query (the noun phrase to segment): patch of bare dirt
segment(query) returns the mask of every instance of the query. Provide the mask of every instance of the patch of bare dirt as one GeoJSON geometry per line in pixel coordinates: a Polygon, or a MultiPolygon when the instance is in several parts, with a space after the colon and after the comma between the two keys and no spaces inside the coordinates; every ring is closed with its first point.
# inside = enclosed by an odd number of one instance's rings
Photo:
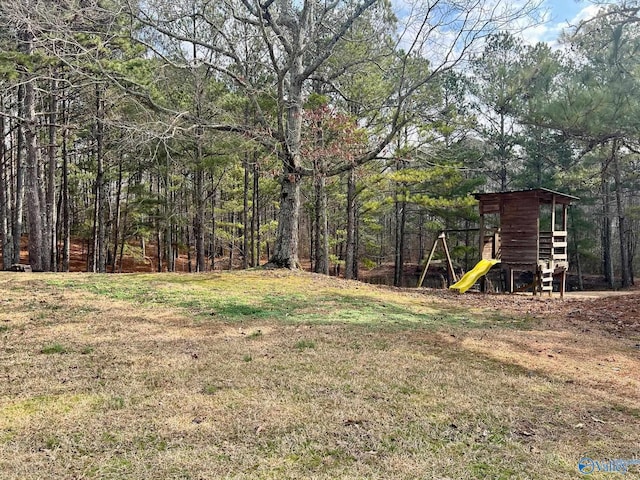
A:
{"type": "Polygon", "coordinates": [[[552,297],[547,296],[493,294],[468,293],[463,295],[443,290],[424,290],[441,301],[465,307],[483,310],[494,310],[506,315],[525,315],[539,320],[550,327],[565,328],[569,326],[585,331],[602,330],[615,335],[640,341],[640,291],[612,292],[589,292],[589,294],[569,294],[562,300],[556,292],[552,297]]]}
{"type": "Polygon", "coordinates": [[[640,293],[635,292],[629,295],[613,296],[571,302],[572,308],[566,315],[565,320],[577,326],[585,326],[589,324],[593,324],[611,333],[626,337],[634,338],[640,341],[640,293]]]}

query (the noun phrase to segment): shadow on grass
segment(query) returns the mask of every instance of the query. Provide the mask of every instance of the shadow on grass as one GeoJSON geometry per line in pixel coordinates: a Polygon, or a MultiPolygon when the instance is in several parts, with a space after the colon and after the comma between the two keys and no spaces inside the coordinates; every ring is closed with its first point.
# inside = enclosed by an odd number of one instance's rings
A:
{"type": "Polygon", "coordinates": [[[256,318],[269,318],[288,323],[310,323],[324,325],[338,323],[372,327],[385,330],[394,329],[457,327],[483,327],[495,321],[488,316],[475,315],[463,310],[450,311],[440,308],[429,308],[427,313],[418,305],[413,308],[363,295],[331,294],[332,295],[271,294],[265,296],[259,301],[260,307],[252,306],[248,307],[241,302],[228,305],[224,312],[231,317],[241,319],[243,311],[256,318]]]}
{"type": "Polygon", "coordinates": [[[428,305],[422,302],[406,305],[394,302],[393,294],[389,293],[389,299],[373,296],[323,291],[287,292],[255,292],[250,294],[219,290],[213,291],[198,289],[171,289],[171,284],[207,284],[213,280],[211,276],[197,276],[169,275],[161,277],[140,274],[127,276],[125,281],[122,277],[92,276],[85,279],[53,280],[46,282],[57,287],[83,290],[109,298],[132,302],[142,305],[160,305],[187,310],[189,315],[204,320],[214,317],[232,322],[256,320],[270,320],[292,324],[301,323],[326,324],[341,323],[387,329],[433,328],[450,327],[476,328],[496,324],[513,328],[526,328],[527,319],[497,318],[492,314],[471,312],[465,309],[428,305]]]}

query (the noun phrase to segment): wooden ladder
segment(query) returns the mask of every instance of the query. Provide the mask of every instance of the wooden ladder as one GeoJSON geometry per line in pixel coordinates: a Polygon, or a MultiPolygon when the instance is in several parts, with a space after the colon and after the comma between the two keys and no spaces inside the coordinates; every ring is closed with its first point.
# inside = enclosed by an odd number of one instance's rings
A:
{"type": "Polygon", "coordinates": [[[542,262],[538,267],[538,291],[543,292],[547,292],[551,295],[553,288],[553,279],[554,269],[553,260],[548,262],[542,262]]]}

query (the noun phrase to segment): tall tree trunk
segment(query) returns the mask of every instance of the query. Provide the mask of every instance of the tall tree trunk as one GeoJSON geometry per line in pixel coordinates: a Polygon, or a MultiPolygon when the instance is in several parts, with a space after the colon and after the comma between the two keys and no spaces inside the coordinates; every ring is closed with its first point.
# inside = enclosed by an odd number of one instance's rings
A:
{"type": "Polygon", "coordinates": [[[167,269],[168,272],[175,272],[175,254],[173,246],[172,236],[173,230],[172,226],[169,222],[164,229],[164,235],[165,253],[167,269]]]}
{"type": "MultiPolygon", "coordinates": [[[[313,222],[314,228],[313,236],[315,249],[314,253],[313,272],[329,275],[329,240],[327,202],[326,184],[327,180],[326,175],[326,160],[321,156],[314,161],[314,187],[315,207],[314,209],[315,217],[313,222]]],[[[316,120],[314,127],[315,129],[315,145],[321,152],[324,148],[325,144],[324,132],[321,120],[316,120]]],[[[323,94],[320,82],[314,79],[313,84],[313,90],[315,94],[319,95],[323,94]]]]}
{"type": "Polygon", "coordinates": [[[627,288],[631,286],[631,275],[629,267],[629,257],[627,237],[628,234],[627,229],[625,215],[625,207],[624,207],[621,176],[618,151],[618,142],[614,139],[612,150],[612,164],[614,171],[614,181],[619,234],[621,273],[621,284],[622,288],[627,288]]]}
{"type": "Polygon", "coordinates": [[[215,269],[215,259],[218,252],[217,233],[217,225],[216,208],[218,200],[218,196],[219,192],[216,186],[216,189],[211,196],[211,237],[210,246],[211,270],[215,269]]]}
{"type": "Polygon", "coordinates": [[[164,246],[164,252],[166,263],[166,268],[168,272],[175,272],[175,256],[173,238],[173,220],[174,196],[171,180],[171,168],[169,155],[167,155],[163,180],[164,192],[163,196],[164,200],[163,205],[163,220],[164,246]]]}
{"type": "MultiPolygon", "coordinates": [[[[4,116],[0,116],[0,211],[0,233],[2,237],[2,243],[3,269],[6,270],[12,265],[13,255],[12,249],[13,245],[11,234],[10,221],[10,211],[9,207],[11,194],[9,185],[10,179],[10,173],[7,167],[7,158],[5,145],[5,137],[6,129],[4,116]]],[[[0,108],[4,108],[4,98],[1,103],[0,108]]]]}
{"type": "MultiPolygon", "coordinates": [[[[156,262],[157,272],[163,272],[163,252],[164,254],[163,245],[163,226],[161,206],[158,202],[156,210],[156,220],[155,224],[156,226],[155,232],[156,239],[156,262]]],[[[157,199],[161,198],[161,180],[160,175],[158,175],[156,185],[156,197],[157,199]]]]}
{"type": "MultiPolygon", "coordinates": [[[[256,266],[260,266],[262,255],[262,232],[261,227],[262,223],[261,218],[261,203],[259,193],[259,176],[260,172],[259,167],[256,168],[256,174],[254,178],[256,204],[256,266]]],[[[263,208],[262,214],[266,220],[266,209],[263,208]]],[[[267,253],[267,258],[269,258],[269,254],[267,253]]]]}
{"type": "Polygon", "coordinates": [[[249,239],[250,235],[249,228],[249,195],[250,185],[249,154],[247,153],[244,159],[244,174],[243,197],[242,229],[243,233],[243,242],[242,247],[243,251],[242,264],[242,269],[247,269],[249,265],[249,239]]]}
{"type": "MultiPolygon", "coordinates": [[[[193,106],[198,123],[196,128],[195,137],[196,144],[195,153],[195,177],[194,182],[195,206],[194,230],[196,253],[196,272],[202,272],[206,271],[206,264],[205,243],[206,239],[205,228],[205,223],[206,201],[204,187],[204,183],[205,175],[203,161],[203,153],[204,131],[202,124],[203,90],[203,82],[200,76],[200,72],[196,66],[192,72],[193,76],[194,102],[193,106]]],[[[197,46],[194,42],[192,45],[192,59],[197,66],[198,53],[197,46]]],[[[193,35],[196,35],[198,24],[198,18],[193,15],[192,20],[193,35]]]]}
{"type": "MultiPolygon", "coordinates": [[[[298,238],[299,218],[300,196],[300,176],[294,173],[289,173],[281,182],[280,207],[278,218],[278,226],[276,239],[272,255],[269,262],[276,267],[294,269],[299,268],[298,251],[298,238]]],[[[285,166],[285,171],[289,168],[285,166]]]]}
{"type": "Polygon", "coordinates": [[[236,212],[233,210],[230,214],[230,232],[229,251],[229,266],[228,270],[232,270],[234,261],[235,249],[236,227],[235,229],[236,216],[236,212]]]}
{"type": "MultiPolygon", "coordinates": [[[[629,226],[628,234],[627,238],[628,242],[629,262],[629,268],[631,279],[631,285],[635,285],[635,276],[634,261],[636,257],[636,253],[638,244],[638,222],[632,220],[629,226]]],[[[631,202],[633,203],[633,196],[631,202]]],[[[634,205],[635,208],[637,205],[634,205]]]]}
{"type": "Polygon", "coordinates": [[[500,181],[500,191],[504,193],[507,189],[508,181],[508,172],[507,168],[508,160],[506,141],[505,114],[500,114],[500,136],[499,147],[500,169],[499,175],[500,181]]]}
{"type": "Polygon", "coordinates": [[[191,273],[193,272],[192,245],[191,244],[192,241],[191,236],[191,228],[188,224],[185,229],[186,240],[187,250],[187,264],[188,272],[191,273]]]}
{"type": "Polygon", "coordinates": [[[315,211],[309,211],[307,217],[309,247],[309,251],[310,269],[315,272],[315,253],[316,249],[315,222],[314,220],[315,216],[315,211]]]}
{"type": "Polygon", "coordinates": [[[270,264],[276,267],[294,269],[299,267],[298,249],[299,235],[300,193],[301,175],[300,177],[301,153],[302,110],[303,99],[302,90],[303,78],[302,57],[300,54],[292,63],[290,70],[290,81],[284,150],[283,154],[283,174],[281,178],[280,208],[278,216],[278,226],[276,239],[270,264]]]}
{"type": "MultiPolygon", "coordinates": [[[[123,261],[125,245],[127,239],[128,223],[129,204],[129,200],[130,188],[128,187],[126,191],[125,198],[125,203],[126,207],[124,211],[122,222],[122,234],[120,240],[120,248],[118,266],[118,272],[122,274],[123,266],[123,261]]],[[[131,179],[127,183],[130,187],[131,183],[131,179]]]]}
{"type": "Polygon", "coordinates": [[[603,224],[602,233],[602,248],[603,270],[605,281],[612,290],[615,286],[615,281],[613,265],[613,248],[610,200],[610,187],[605,168],[603,168],[601,180],[601,184],[603,216],[602,220],[603,224]]]}
{"type": "MultiPolygon", "coordinates": [[[[471,240],[471,232],[470,230],[471,226],[471,222],[466,218],[464,223],[465,233],[465,245],[467,246],[472,245],[471,240]]],[[[465,248],[464,265],[465,272],[471,270],[470,252],[469,248],[465,248]]]]}
{"type": "MultiPolygon", "coordinates": [[[[575,253],[576,272],[578,277],[578,289],[583,292],[584,288],[584,277],[583,273],[581,257],[577,236],[578,235],[574,234],[570,236],[573,238],[575,253]]],[[[573,215],[570,215],[571,227],[572,230],[577,233],[574,220],[573,215]]]]}
{"type": "Polygon", "coordinates": [[[54,271],[58,271],[57,260],[57,250],[58,246],[57,235],[56,193],[57,147],[57,111],[58,107],[57,94],[57,83],[55,79],[51,79],[49,127],[48,165],[46,210],[50,255],[50,270],[54,271]]]}
{"type": "MultiPolygon", "coordinates": [[[[19,125],[16,131],[17,140],[16,141],[16,168],[15,193],[12,228],[13,249],[13,256],[12,263],[20,263],[21,255],[21,239],[23,228],[24,205],[25,195],[25,152],[24,129],[19,125]]],[[[24,118],[24,93],[25,87],[21,84],[18,88],[18,106],[19,116],[24,118]]]]}
{"type": "Polygon", "coordinates": [[[194,223],[194,231],[196,247],[196,272],[202,272],[206,271],[205,236],[205,228],[204,223],[206,202],[204,192],[204,172],[201,165],[202,157],[202,147],[198,141],[197,154],[199,159],[196,167],[195,176],[195,203],[196,207],[194,223]]]}
{"type": "Polygon", "coordinates": [[[102,273],[106,272],[107,249],[106,228],[106,184],[104,176],[104,101],[102,97],[102,87],[97,85],[95,90],[96,98],[96,122],[95,126],[96,156],[97,170],[95,183],[94,218],[93,241],[93,252],[92,271],[102,273]]]}
{"type": "Polygon", "coordinates": [[[315,253],[314,272],[329,275],[329,249],[328,228],[327,209],[326,184],[326,176],[319,170],[314,179],[315,201],[315,253]]]}
{"type": "Polygon", "coordinates": [[[628,266],[630,275],[631,285],[635,287],[634,270],[635,245],[634,236],[634,232],[631,226],[629,230],[628,241],[628,250],[629,254],[628,259],[628,266]]]}
{"type": "MultiPolygon", "coordinates": [[[[394,267],[394,286],[401,286],[403,277],[404,261],[405,239],[406,211],[405,189],[403,184],[396,185],[395,198],[395,244],[394,267]]],[[[398,159],[397,170],[402,170],[404,167],[404,162],[398,159]]]]}
{"type": "Polygon", "coordinates": [[[163,238],[161,228],[158,222],[155,234],[156,238],[156,271],[160,273],[163,271],[163,238]]]}
{"type": "Polygon", "coordinates": [[[356,172],[355,168],[351,168],[348,173],[347,188],[347,223],[346,242],[345,275],[345,279],[357,279],[358,275],[358,267],[357,244],[356,238],[357,234],[356,209],[356,172]]]}
{"type": "Polygon", "coordinates": [[[259,266],[260,262],[260,235],[259,230],[260,226],[259,209],[259,166],[256,158],[254,156],[253,177],[253,189],[252,193],[253,197],[252,206],[251,231],[251,244],[252,266],[255,267],[259,266]]]}
{"type": "Polygon", "coordinates": [[[119,243],[121,220],[121,201],[123,177],[123,159],[121,155],[118,167],[118,177],[116,191],[114,221],[113,250],[111,261],[111,274],[116,272],[118,254],[117,256],[119,243]]]}
{"type": "MultiPolygon", "coordinates": [[[[23,125],[26,150],[26,189],[27,211],[29,230],[28,248],[30,265],[34,271],[48,271],[50,266],[49,246],[45,239],[46,212],[41,202],[42,198],[42,184],[40,176],[40,170],[37,140],[37,121],[35,108],[36,98],[34,81],[33,79],[25,83],[24,100],[24,121],[23,125]]],[[[31,53],[31,44],[32,38],[30,34],[26,34],[27,52],[31,53]]]]}
{"type": "Polygon", "coordinates": [[[401,201],[396,201],[395,210],[396,223],[395,236],[394,286],[402,286],[405,251],[405,237],[406,215],[406,203],[403,198],[401,201]]]}
{"type": "Polygon", "coordinates": [[[354,222],[355,226],[355,243],[353,251],[354,251],[353,276],[354,281],[355,280],[359,279],[359,271],[358,267],[359,261],[360,241],[360,231],[359,227],[360,220],[359,222],[360,214],[358,209],[356,205],[354,222]]]}
{"type": "Polygon", "coordinates": [[[62,235],[63,239],[62,270],[68,273],[70,266],[71,220],[70,210],[69,185],[69,172],[68,137],[68,121],[69,119],[68,104],[65,99],[62,106],[64,126],[62,133],[62,190],[61,194],[62,198],[62,235]]]}
{"type": "Polygon", "coordinates": [[[5,161],[3,149],[0,146],[0,230],[0,234],[2,242],[0,246],[3,259],[3,270],[10,268],[12,256],[11,250],[12,244],[10,233],[8,217],[8,185],[5,165],[5,161]]]}
{"type": "MultiPolygon", "coordinates": [[[[576,249],[575,259],[576,261],[576,269],[578,280],[578,289],[581,291],[585,290],[584,289],[584,277],[582,269],[582,265],[580,252],[576,249]]],[[[577,241],[576,243],[576,248],[577,246],[577,241]]]]}

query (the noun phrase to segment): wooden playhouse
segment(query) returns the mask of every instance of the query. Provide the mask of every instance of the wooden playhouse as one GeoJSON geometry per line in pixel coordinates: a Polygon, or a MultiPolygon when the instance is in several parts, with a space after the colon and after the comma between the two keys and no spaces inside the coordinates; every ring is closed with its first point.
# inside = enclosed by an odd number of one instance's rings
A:
{"type": "Polygon", "coordinates": [[[551,293],[553,286],[553,276],[559,277],[560,295],[564,294],[568,267],[567,240],[567,208],[577,197],[542,188],[528,190],[494,193],[480,193],[474,195],[479,202],[480,223],[479,228],[481,260],[499,259],[506,281],[506,290],[511,293],[520,290],[533,289],[533,293],[545,291],[551,293]],[[533,272],[533,282],[527,285],[517,286],[515,281],[520,273],[533,272]]]}

